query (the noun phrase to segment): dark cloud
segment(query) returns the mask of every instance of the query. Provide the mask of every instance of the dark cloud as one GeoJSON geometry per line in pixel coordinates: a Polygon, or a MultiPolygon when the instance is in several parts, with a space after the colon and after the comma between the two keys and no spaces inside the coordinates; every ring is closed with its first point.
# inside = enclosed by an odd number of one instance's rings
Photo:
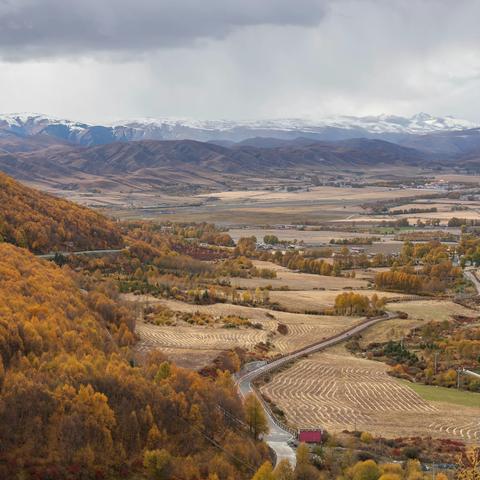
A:
{"type": "Polygon", "coordinates": [[[422,111],[438,115],[450,114],[479,122],[480,88],[480,0],[136,0],[0,0],[0,104],[3,111],[37,111],[92,121],[143,116],[182,116],[202,119],[233,118],[309,117],[320,118],[340,114],[363,115],[386,113],[409,115],[422,111]]]}
{"type": "Polygon", "coordinates": [[[239,28],[262,25],[281,25],[312,26],[318,24],[324,14],[324,2],[320,0],[28,0],[0,0],[0,56],[12,60],[19,60],[40,57],[103,53],[146,52],[165,47],[188,46],[199,39],[222,38],[239,28]]]}

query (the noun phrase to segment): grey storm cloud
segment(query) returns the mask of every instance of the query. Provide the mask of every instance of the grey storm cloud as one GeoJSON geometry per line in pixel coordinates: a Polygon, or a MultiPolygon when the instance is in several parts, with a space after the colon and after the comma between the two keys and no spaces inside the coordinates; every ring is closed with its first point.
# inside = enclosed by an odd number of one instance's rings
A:
{"type": "Polygon", "coordinates": [[[200,39],[220,39],[239,28],[259,25],[304,26],[316,26],[324,15],[324,1],[318,0],[124,0],[0,0],[0,56],[5,59],[20,60],[42,57],[115,52],[144,52],[166,47],[188,46],[200,39]]]}
{"type": "Polygon", "coordinates": [[[480,0],[0,0],[0,104],[3,111],[34,111],[89,121],[146,116],[177,116],[204,119],[227,118],[232,119],[285,117],[322,118],[339,114],[370,115],[385,113],[408,115],[423,111],[437,115],[450,114],[479,122],[480,88],[480,0]]]}

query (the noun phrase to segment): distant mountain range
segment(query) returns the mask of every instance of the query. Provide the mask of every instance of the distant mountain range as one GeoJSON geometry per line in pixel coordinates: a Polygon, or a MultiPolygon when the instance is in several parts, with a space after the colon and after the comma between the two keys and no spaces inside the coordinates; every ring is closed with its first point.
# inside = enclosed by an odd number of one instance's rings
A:
{"type": "Polygon", "coordinates": [[[58,140],[85,146],[91,146],[111,143],[120,141],[157,140],[182,140],[186,139],[207,142],[240,142],[257,137],[264,137],[287,140],[293,140],[300,137],[318,141],[333,141],[354,138],[374,138],[397,142],[405,141],[412,135],[421,135],[439,132],[448,132],[479,128],[480,124],[470,122],[449,117],[436,117],[422,112],[411,117],[387,115],[358,117],[348,116],[341,116],[320,121],[309,121],[298,119],[268,120],[239,122],[231,121],[200,121],[170,118],[129,120],[108,125],[96,125],[80,122],[55,118],[40,114],[23,113],[0,115],[0,133],[11,133],[25,137],[38,135],[52,137],[58,140]]]}
{"type": "Polygon", "coordinates": [[[421,114],[408,118],[388,116],[354,118],[344,117],[320,125],[295,120],[245,123],[221,122],[187,122],[167,120],[124,122],[120,125],[102,126],[55,119],[42,115],[0,115],[0,170],[18,179],[63,190],[92,189],[124,191],[141,188],[176,192],[231,188],[252,180],[262,183],[263,179],[289,179],[322,174],[335,175],[341,172],[367,171],[372,167],[409,166],[426,167],[442,166],[466,168],[470,171],[480,171],[480,127],[463,121],[421,114]]]}

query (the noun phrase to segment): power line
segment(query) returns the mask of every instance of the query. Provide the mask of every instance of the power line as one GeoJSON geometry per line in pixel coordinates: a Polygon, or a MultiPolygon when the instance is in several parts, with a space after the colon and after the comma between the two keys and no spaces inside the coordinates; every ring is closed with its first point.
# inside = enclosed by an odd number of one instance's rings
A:
{"type": "Polygon", "coordinates": [[[236,456],[227,451],[215,440],[203,432],[198,428],[192,425],[186,420],[178,414],[174,412],[174,415],[188,425],[192,429],[201,435],[206,439],[213,445],[224,453],[233,460],[242,464],[249,469],[252,473],[256,473],[257,468],[248,463],[236,456]]]}

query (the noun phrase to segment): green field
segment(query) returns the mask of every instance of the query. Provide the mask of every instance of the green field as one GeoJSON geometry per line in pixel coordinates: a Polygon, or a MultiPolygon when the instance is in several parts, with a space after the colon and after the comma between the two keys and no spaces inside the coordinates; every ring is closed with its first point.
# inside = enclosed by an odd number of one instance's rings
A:
{"type": "Polygon", "coordinates": [[[425,400],[428,401],[448,403],[463,406],[480,408],[480,393],[457,390],[453,388],[438,387],[415,383],[404,380],[397,380],[401,383],[409,387],[413,390],[425,400]]]}

